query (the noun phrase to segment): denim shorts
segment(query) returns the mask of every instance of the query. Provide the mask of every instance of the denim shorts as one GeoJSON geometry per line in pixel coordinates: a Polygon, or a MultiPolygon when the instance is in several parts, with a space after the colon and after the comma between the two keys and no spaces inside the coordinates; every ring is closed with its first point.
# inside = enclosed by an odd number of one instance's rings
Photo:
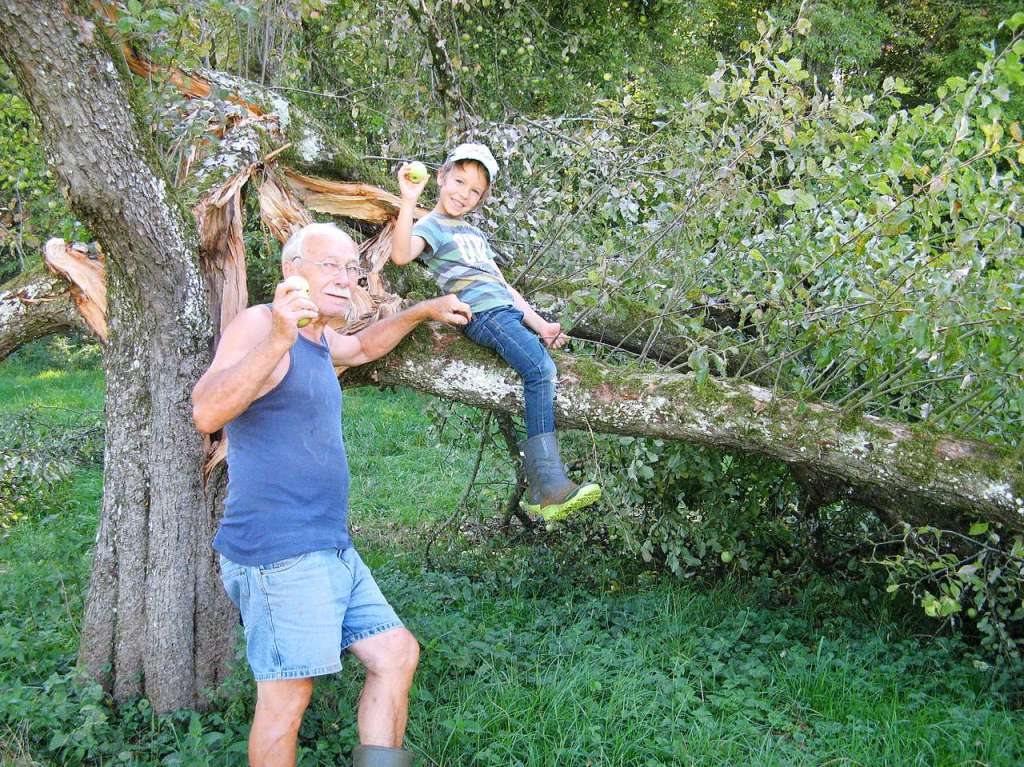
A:
{"type": "Polygon", "coordinates": [[[352,643],[404,625],[387,601],[354,547],[343,549],[328,549],[311,552],[265,565],[245,566],[220,556],[221,578],[228,595],[240,610],[246,641],[247,660],[257,681],[304,678],[340,671],[342,654],[352,643]]]}

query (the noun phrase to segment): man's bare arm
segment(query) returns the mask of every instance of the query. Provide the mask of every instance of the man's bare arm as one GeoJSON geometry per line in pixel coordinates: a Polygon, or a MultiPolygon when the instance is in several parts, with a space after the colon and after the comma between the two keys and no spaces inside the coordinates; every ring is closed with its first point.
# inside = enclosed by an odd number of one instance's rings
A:
{"type": "Polygon", "coordinates": [[[243,412],[259,395],[268,379],[294,343],[298,335],[297,322],[304,317],[315,318],[314,305],[299,291],[283,282],[276,287],[274,308],[269,312],[263,307],[250,307],[235,317],[225,330],[211,365],[193,389],[193,418],[199,431],[212,434],[243,412]]]}
{"type": "Polygon", "coordinates": [[[328,337],[333,361],[337,366],[354,367],[382,357],[390,351],[421,322],[431,320],[439,321],[458,326],[467,324],[471,318],[471,309],[452,294],[418,303],[399,313],[381,320],[350,337],[329,331],[328,337]]]}

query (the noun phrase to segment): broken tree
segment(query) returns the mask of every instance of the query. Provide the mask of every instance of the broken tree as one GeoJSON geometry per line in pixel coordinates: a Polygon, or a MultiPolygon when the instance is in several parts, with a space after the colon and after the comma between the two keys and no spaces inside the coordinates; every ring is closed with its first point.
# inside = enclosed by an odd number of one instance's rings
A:
{"type": "MultiPolygon", "coordinates": [[[[201,689],[215,685],[230,654],[234,616],[219,587],[209,543],[218,513],[217,481],[203,492],[204,443],[191,424],[188,393],[207,363],[217,328],[245,303],[240,194],[268,149],[249,130],[254,115],[242,112],[224,134],[220,153],[205,158],[185,151],[180,178],[193,196],[209,189],[199,208],[200,236],[172,200],[166,184],[146,159],[151,153],[126,102],[127,83],[91,25],[58,4],[10,0],[0,10],[0,50],[42,125],[48,152],[76,210],[102,244],[105,253],[107,406],[108,425],[104,498],[80,655],[83,668],[108,684],[117,698],[146,694],[158,711],[201,704],[201,689]]],[[[658,436],[771,455],[792,465],[824,497],[848,497],[913,521],[988,518],[1022,529],[1018,499],[1024,487],[1020,466],[1003,450],[876,419],[846,416],[829,406],[797,403],[757,387],[674,374],[626,372],[562,354],[558,361],[563,376],[557,407],[562,424],[603,431],[658,436]]],[[[345,374],[352,383],[405,384],[447,398],[507,412],[520,410],[518,382],[492,358],[452,334],[433,336],[424,329],[382,363],[345,374]]],[[[352,205],[368,206],[379,222],[388,220],[388,198],[357,184],[338,188],[298,170],[286,184],[267,178],[260,185],[264,220],[281,239],[307,216],[290,194],[312,209],[353,216],[352,205]]],[[[45,292],[8,291],[3,305],[41,313],[45,303],[64,304],[43,327],[59,329],[72,301],[60,297],[69,284],[83,285],[72,273],[72,283],[39,282],[45,292]]],[[[387,229],[365,251],[367,287],[375,290],[388,250],[387,229]]],[[[369,294],[366,316],[394,305],[369,294]]],[[[29,320],[4,321],[0,335],[29,320]]],[[[61,246],[72,259],[89,255],[61,246]]],[[[293,153],[278,160],[295,163],[293,153]]]]}

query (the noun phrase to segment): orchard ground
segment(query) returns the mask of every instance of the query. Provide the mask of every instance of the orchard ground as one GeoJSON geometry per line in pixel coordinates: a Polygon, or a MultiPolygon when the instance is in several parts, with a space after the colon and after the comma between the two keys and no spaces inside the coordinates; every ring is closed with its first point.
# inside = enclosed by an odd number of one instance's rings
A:
{"type": "MultiPolygon", "coordinates": [[[[625,561],[601,560],[572,549],[558,534],[512,541],[485,520],[497,513],[493,503],[476,503],[460,524],[474,527],[474,536],[458,539],[443,525],[459,505],[477,448],[456,428],[438,429],[427,399],[410,392],[363,389],[345,393],[345,432],[353,476],[352,519],[355,538],[385,591],[424,647],[414,688],[408,742],[422,765],[807,765],[1016,765],[1024,763],[1024,713],[1014,672],[982,667],[960,640],[928,635],[910,612],[857,584],[813,577],[783,597],[776,581],[736,577],[714,583],[682,582],[625,561]]],[[[242,765],[254,688],[242,658],[210,711],[156,717],[143,700],[114,709],[95,685],[74,681],[74,659],[101,492],[102,373],[90,349],[51,341],[31,346],[0,364],[0,411],[5,433],[33,431],[71,456],[29,496],[17,500],[17,488],[4,487],[0,539],[0,761],[13,765],[242,765]]],[[[354,706],[362,678],[356,663],[348,663],[340,675],[320,680],[301,732],[300,765],[344,764],[355,738],[354,706]]],[[[7,443],[5,478],[40,469],[13,463],[17,447],[7,443]]],[[[498,454],[485,453],[486,476],[501,476],[498,454]]],[[[39,464],[51,460],[45,450],[34,451],[39,464]]]]}

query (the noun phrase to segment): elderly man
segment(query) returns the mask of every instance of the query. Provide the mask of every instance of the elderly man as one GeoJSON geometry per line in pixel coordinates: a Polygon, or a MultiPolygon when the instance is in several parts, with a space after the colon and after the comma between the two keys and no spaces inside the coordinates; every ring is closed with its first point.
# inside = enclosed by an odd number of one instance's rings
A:
{"type": "Polygon", "coordinates": [[[194,421],[201,432],[212,433],[224,427],[228,440],[228,495],[214,547],[219,553],[224,586],[241,613],[246,639],[247,657],[257,684],[257,700],[249,741],[249,760],[254,767],[294,765],[298,730],[313,689],[313,677],[339,671],[343,652],[349,651],[366,666],[367,675],[358,710],[359,745],[354,752],[356,767],[388,767],[411,764],[411,753],[402,749],[410,688],[420,651],[416,639],[401,623],[352,545],[347,528],[348,470],[341,426],[341,392],[333,366],[356,366],[383,356],[420,322],[433,319],[460,326],[470,321],[470,308],[452,296],[425,301],[348,337],[334,332],[327,322],[347,315],[356,249],[350,238],[331,224],[310,224],[292,236],[282,251],[283,282],[277,286],[272,305],[251,306],[226,327],[211,366],[193,391],[194,421]]]}

